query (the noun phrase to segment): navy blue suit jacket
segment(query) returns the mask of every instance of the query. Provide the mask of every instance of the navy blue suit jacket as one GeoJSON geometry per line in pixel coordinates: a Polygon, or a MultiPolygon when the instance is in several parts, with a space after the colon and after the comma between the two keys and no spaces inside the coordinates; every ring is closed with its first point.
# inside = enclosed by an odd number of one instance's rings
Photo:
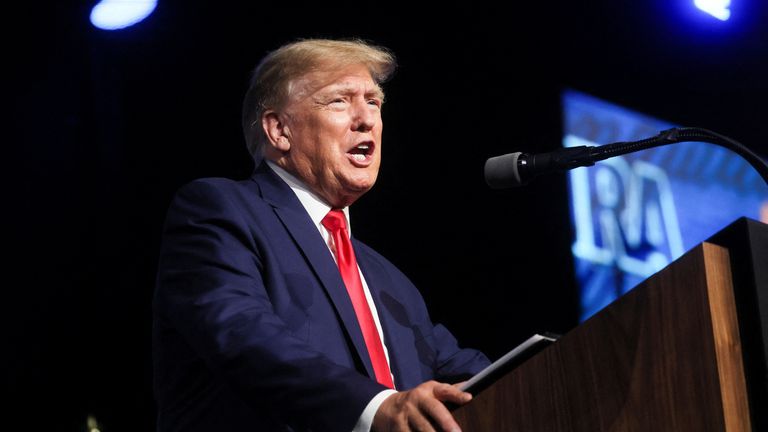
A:
{"type": "MultiPolygon", "coordinates": [[[[200,179],[180,189],[170,208],[165,225],[154,305],[153,347],[159,431],[276,431],[297,430],[350,431],[368,402],[385,387],[376,382],[355,314],[337,267],[321,235],[291,189],[265,164],[259,166],[250,180],[200,179]]],[[[357,258],[378,310],[397,390],[409,389],[429,379],[456,381],[476,373],[488,364],[487,358],[477,351],[459,348],[453,336],[442,326],[431,323],[422,297],[410,281],[387,260],[362,243],[352,239],[357,258]]]]}

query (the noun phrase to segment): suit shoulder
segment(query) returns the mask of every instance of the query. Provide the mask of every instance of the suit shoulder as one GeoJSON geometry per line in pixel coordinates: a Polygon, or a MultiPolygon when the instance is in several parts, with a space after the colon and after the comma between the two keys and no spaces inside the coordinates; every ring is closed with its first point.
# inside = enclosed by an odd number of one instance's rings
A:
{"type": "Polygon", "coordinates": [[[183,185],[177,190],[176,195],[193,194],[204,194],[213,192],[220,193],[229,191],[233,191],[247,187],[249,181],[241,180],[236,180],[220,177],[210,177],[208,178],[201,178],[193,180],[183,185]]]}
{"type": "Polygon", "coordinates": [[[235,180],[227,178],[213,177],[209,178],[202,178],[191,181],[180,187],[175,194],[173,202],[188,200],[209,202],[244,201],[253,202],[261,199],[258,187],[255,183],[249,180],[235,180]]]}
{"type": "Polygon", "coordinates": [[[188,220],[191,215],[205,218],[214,217],[224,217],[228,219],[240,220],[247,214],[258,214],[268,210],[269,206],[261,197],[258,186],[252,181],[240,181],[224,178],[202,178],[191,181],[179,188],[171,201],[165,219],[175,219],[188,220]]]}

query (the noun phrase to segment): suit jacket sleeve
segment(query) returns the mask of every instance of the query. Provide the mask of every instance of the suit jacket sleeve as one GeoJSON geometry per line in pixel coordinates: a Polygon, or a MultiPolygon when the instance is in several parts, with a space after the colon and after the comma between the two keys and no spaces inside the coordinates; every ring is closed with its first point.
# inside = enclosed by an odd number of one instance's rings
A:
{"type": "Polygon", "coordinates": [[[275,314],[262,277],[264,269],[259,240],[264,233],[254,232],[253,224],[246,224],[239,208],[209,182],[193,182],[178,193],[168,212],[163,240],[155,301],[156,313],[177,331],[214,372],[220,376],[248,403],[273,412],[277,419],[300,429],[350,431],[367,403],[385,387],[350,368],[339,366],[291,334],[285,323],[275,314]]]}

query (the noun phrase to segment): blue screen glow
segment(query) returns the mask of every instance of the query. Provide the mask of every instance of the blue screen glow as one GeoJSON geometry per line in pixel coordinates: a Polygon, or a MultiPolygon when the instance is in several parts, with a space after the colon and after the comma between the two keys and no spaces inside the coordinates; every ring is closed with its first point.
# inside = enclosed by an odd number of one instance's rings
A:
{"type": "MultiPolygon", "coordinates": [[[[601,161],[594,166],[570,171],[571,214],[575,237],[572,248],[580,291],[582,321],[586,319],[651,275],[666,266],[685,252],[740,217],[745,216],[768,223],[768,187],[756,171],[740,156],[724,148],[707,143],[687,142],[664,146],[601,161]]],[[[608,103],[582,93],[568,91],[563,94],[564,126],[564,146],[597,145],[648,138],[675,125],[608,103]]]]}

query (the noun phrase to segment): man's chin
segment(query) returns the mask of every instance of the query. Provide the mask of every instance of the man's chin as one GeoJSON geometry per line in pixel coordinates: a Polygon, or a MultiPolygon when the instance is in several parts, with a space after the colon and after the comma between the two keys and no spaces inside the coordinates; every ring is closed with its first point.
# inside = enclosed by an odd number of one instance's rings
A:
{"type": "Polygon", "coordinates": [[[375,178],[371,181],[364,182],[360,182],[353,184],[349,185],[347,189],[350,193],[353,193],[361,195],[371,190],[375,183],[375,178]]]}
{"type": "Polygon", "coordinates": [[[373,186],[374,182],[370,182],[366,183],[357,183],[345,185],[343,192],[338,196],[334,207],[346,207],[350,205],[370,190],[373,186]]]}
{"type": "Polygon", "coordinates": [[[377,172],[369,172],[359,173],[359,172],[341,179],[341,184],[345,190],[351,191],[357,193],[364,193],[371,189],[377,180],[377,172]]]}

